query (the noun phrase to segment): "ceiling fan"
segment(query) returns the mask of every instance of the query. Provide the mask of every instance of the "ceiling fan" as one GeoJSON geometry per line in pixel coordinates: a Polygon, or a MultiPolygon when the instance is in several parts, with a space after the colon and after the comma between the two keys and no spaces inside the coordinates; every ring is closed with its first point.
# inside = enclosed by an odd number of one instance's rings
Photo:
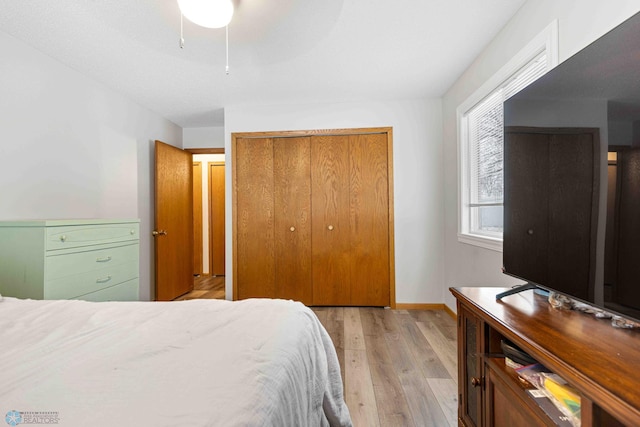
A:
{"type": "Polygon", "coordinates": [[[180,48],[184,48],[183,25],[183,16],[197,25],[208,28],[220,28],[225,27],[226,45],[226,74],[229,74],[228,51],[228,25],[234,13],[234,5],[232,0],[177,0],[181,14],[181,21],[180,48]]]}

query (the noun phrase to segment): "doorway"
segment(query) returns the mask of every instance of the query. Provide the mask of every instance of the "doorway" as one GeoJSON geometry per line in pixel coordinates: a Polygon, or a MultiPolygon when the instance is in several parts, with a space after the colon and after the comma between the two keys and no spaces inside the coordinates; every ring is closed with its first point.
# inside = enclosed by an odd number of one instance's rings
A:
{"type": "Polygon", "coordinates": [[[179,299],[206,298],[225,299],[225,168],[224,148],[216,149],[185,149],[193,154],[194,182],[194,261],[194,290],[179,299]]]}

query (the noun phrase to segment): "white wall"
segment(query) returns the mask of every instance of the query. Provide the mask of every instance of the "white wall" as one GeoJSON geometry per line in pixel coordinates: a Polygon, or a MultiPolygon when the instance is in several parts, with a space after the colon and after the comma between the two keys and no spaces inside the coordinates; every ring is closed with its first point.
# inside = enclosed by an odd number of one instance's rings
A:
{"type": "Polygon", "coordinates": [[[180,146],[182,137],[181,128],[12,37],[0,32],[0,141],[0,220],[39,218],[141,218],[140,298],[148,300],[152,295],[153,272],[152,267],[153,248],[150,234],[153,224],[152,210],[153,178],[153,140],[158,139],[180,146]]]}
{"type": "Polygon", "coordinates": [[[219,127],[183,128],[183,148],[224,148],[224,126],[219,127]]]}
{"type": "Polygon", "coordinates": [[[595,0],[528,0],[514,17],[448,91],[443,98],[444,175],[445,233],[445,271],[444,292],[445,302],[451,309],[455,307],[454,299],[447,290],[449,286],[510,286],[521,282],[501,274],[502,253],[457,242],[457,194],[458,190],[456,108],[507,62],[554,19],[559,20],[559,54],[561,62],[638,11],[640,6],[637,1],[621,0],[614,3],[595,0]]]}
{"type": "Polygon", "coordinates": [[[401,303],[437,303],[443,301],[443,212],[443,167],[442,163],[441,100],[400,100],[362,103],[340,103],[309,105],[293,105],[242,107],[230,107],[225,109],[225,135],[227,183],[227,259],[226,274],[227,298],[231,297],[232,281],[232,253],[231,238],[232,234],[231,189],[231,132],[301,130],[393,126],[393,147],[395,238],[396,302],[401,303]]]}

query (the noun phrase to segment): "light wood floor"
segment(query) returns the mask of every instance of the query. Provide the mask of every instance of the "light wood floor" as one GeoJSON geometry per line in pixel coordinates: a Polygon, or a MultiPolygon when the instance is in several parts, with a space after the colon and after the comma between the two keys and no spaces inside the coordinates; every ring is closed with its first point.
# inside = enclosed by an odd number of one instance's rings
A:
{"type": "Polygon", "coordinates": [[[374,308],[328,308],[314,307],[314,311],[331,336],[337,351],[345,387],[345,399],[350,411],[355,427],[388,426],[457,426],[457,389],[456,322],[445,311],[405,310],[389,310],[374,308]]]}
{"type": "MultiPolygon", "coordinates": [[[[436,427],[457,426],[457,383],[456,322],[446,312],[438,310],[393,310],[378,308],[338,307],[312,307],[314,311],[332,339],[340,362],[342,376],[345,388],[345,399],[355,427],[396,426],[436,427]]],[[[194,290],[176,299],[224,298],[224,277],[211,277],[205,276],[194,279],[194,290]]]]}
{"type": "Polygon", "coordinates": [[[215,277],[209,276],[200,276],[194,278],[194,290],[175,299],[176,300],[201,299],[225,299],[225,276],[219,276],[215,277]]]}

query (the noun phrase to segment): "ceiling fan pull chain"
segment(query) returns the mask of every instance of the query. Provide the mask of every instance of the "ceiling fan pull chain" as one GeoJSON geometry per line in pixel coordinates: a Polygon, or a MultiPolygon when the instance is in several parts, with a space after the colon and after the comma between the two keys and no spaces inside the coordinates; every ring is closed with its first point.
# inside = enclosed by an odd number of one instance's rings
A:
{"type": "Polygon", "coordinates": [[[229,25],[225,26],[226,38],[226,74],[229,75],[229,55],[228,36],[228,26],[229,25]]]}
{"type": "Polygon", "coordinates": [[[184,47],[183,27],[183,15],[184,14],[180,13],[180,42],[179,44],[181,49],[185,48],[184,47]]]}

